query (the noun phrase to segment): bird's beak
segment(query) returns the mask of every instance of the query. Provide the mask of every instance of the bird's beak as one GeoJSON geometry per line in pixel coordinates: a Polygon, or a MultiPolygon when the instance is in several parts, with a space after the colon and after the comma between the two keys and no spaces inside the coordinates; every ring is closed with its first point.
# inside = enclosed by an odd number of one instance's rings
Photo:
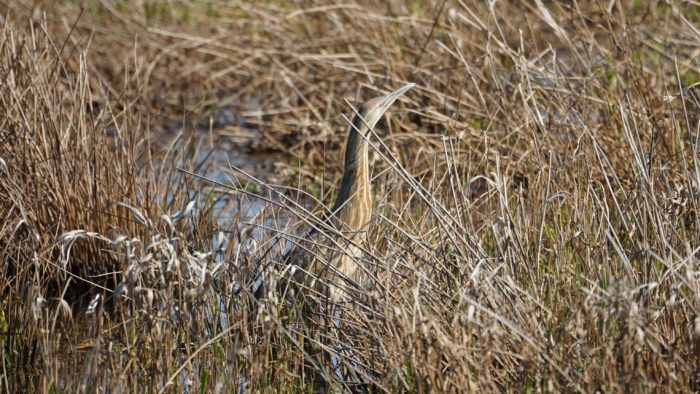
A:
{"type": "Polygon", "coordinates": [[[408,83],[402,87],[388,94],[377,99],[378,101],[377,105],[380,109],[380,117],[397,99],[410,89],[415,86],[415,83],[408,83]]]}

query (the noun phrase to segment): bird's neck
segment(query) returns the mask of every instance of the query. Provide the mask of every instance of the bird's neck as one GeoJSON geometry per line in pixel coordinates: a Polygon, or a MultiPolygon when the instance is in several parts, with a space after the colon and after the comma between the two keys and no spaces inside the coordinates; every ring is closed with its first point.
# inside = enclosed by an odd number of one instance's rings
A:
{"type": "MultiPolygon", "coordinates": [[[[351,127],[346,146],[344,172],[339,193],[333,208],[334,216],[340,219],[344,227],[354,230],[360,230],[369,220],[371,216],[372,205],[370,189],[368,154],[367,142],[354,127],[351,127]]],[[[366,127],[359,127],[361,132],[366,131],[366,127]]]]}

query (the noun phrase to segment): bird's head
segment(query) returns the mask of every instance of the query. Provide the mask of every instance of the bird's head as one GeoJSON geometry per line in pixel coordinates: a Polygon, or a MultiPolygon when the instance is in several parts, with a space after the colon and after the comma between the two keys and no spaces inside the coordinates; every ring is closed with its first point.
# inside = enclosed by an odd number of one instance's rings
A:
{"type": "Polygon", "coordinates": [[[386,95],[371,99],[362,104],[358,112],[361,117],[358,124],[354,124],[359,130],[363,130],[367,127],[369,128],[365,131],[365,135],[371,128],[372,130],[382,116],[388,109],[398,98],[415,85],[414,83],[410,83],[386,95]]]}
{"type": "Polygon", "coordinates": [[[343,176],[339,192],[332,211],[337,213],[353,196],[358,195],[357,199],[352,200],[356,202],[361,201],[357,208],[351,204],[348,212],[362,212],[362,214],[351,215],[352,221],[347,221],[349,217],[345,216],[346,224],[353,229],[360,229],[371,215],[371,200],[369,178],[368,142],[367,135],[374,127],[391,105],[403,94],[416,84],[410,83],[386,95],[369,100],[361,105],[353,120],[345,148],[345,163],[343,176]],[[352,211],[359,208],[361,211],[352,211]]]}

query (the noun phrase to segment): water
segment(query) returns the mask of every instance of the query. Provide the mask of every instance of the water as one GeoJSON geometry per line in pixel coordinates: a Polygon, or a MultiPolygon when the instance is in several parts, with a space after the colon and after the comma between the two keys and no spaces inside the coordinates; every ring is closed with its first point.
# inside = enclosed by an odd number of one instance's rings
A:
{"type": "MultiPolygon", "coordinates": [[[[256,108],[257,102],[252,104],[223,106],[213,115],[201,121],[192,129],[183,128],[181,123],[167,121],[163,128],[165,135],[160,141],[162,151],[173,149],[182,152],[188,152],[197,147],[195,158],[185,154],[187,164],[175,162],[170,158],[156,161],[155,166],[176,166],[182,168],[193,168],[196,175],[206,179],[199,180],[188,196],[190,201],[197,201],[197,205],[214,200],[214,214],[220,227],[229,228],[233,220],[248,221],[260,212],[266,205],[265,201],[234,191],[244,183],[248,181],[236,168],[253,175],[260,180],[267,183],[283,183],[275,171],[275,163],[289,159],[279,152],[257,151],[253,148],[261,141],[260,119],[247,117],[236,111],[239,106],[243,110],[256,108]],[[214,194],[209,193],[216,188],[214,194]]],[[[177,189],[179,185],[175,184],[171,186],[177,189]]],[[[172,195],[165,202],[170,203],[172,195]]],[[[186,211],[184,205],[180,211],[186,211]]],[[[186,173],[185,177],[193,176],[186,173]]]]}

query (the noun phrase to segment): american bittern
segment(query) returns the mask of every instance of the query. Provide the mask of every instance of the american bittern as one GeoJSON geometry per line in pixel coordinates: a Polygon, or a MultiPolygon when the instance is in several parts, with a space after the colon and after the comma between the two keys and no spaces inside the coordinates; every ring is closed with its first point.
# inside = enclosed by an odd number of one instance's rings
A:
{"type": "Polygon", "coordinates": [[[308,237],[299,242],[285,257],[286,262],[293,265],[291,270],[293,282],[321,294],[327,295],[332,303],[336,303],[344,294],[343,287],[345,281],[357,281],[359,274],[361,251],[358,244],[371,218],[372,202],[368,156],[368,143],[369,133],[394,101],[415,85],[410,83],[397,90],[386,95],[372,99],[361,105],[352,122],[346,144],[344,171],[338,194],[326,224],[338,231],[331,230],[329,234],[310,233],[308,237]]]}

